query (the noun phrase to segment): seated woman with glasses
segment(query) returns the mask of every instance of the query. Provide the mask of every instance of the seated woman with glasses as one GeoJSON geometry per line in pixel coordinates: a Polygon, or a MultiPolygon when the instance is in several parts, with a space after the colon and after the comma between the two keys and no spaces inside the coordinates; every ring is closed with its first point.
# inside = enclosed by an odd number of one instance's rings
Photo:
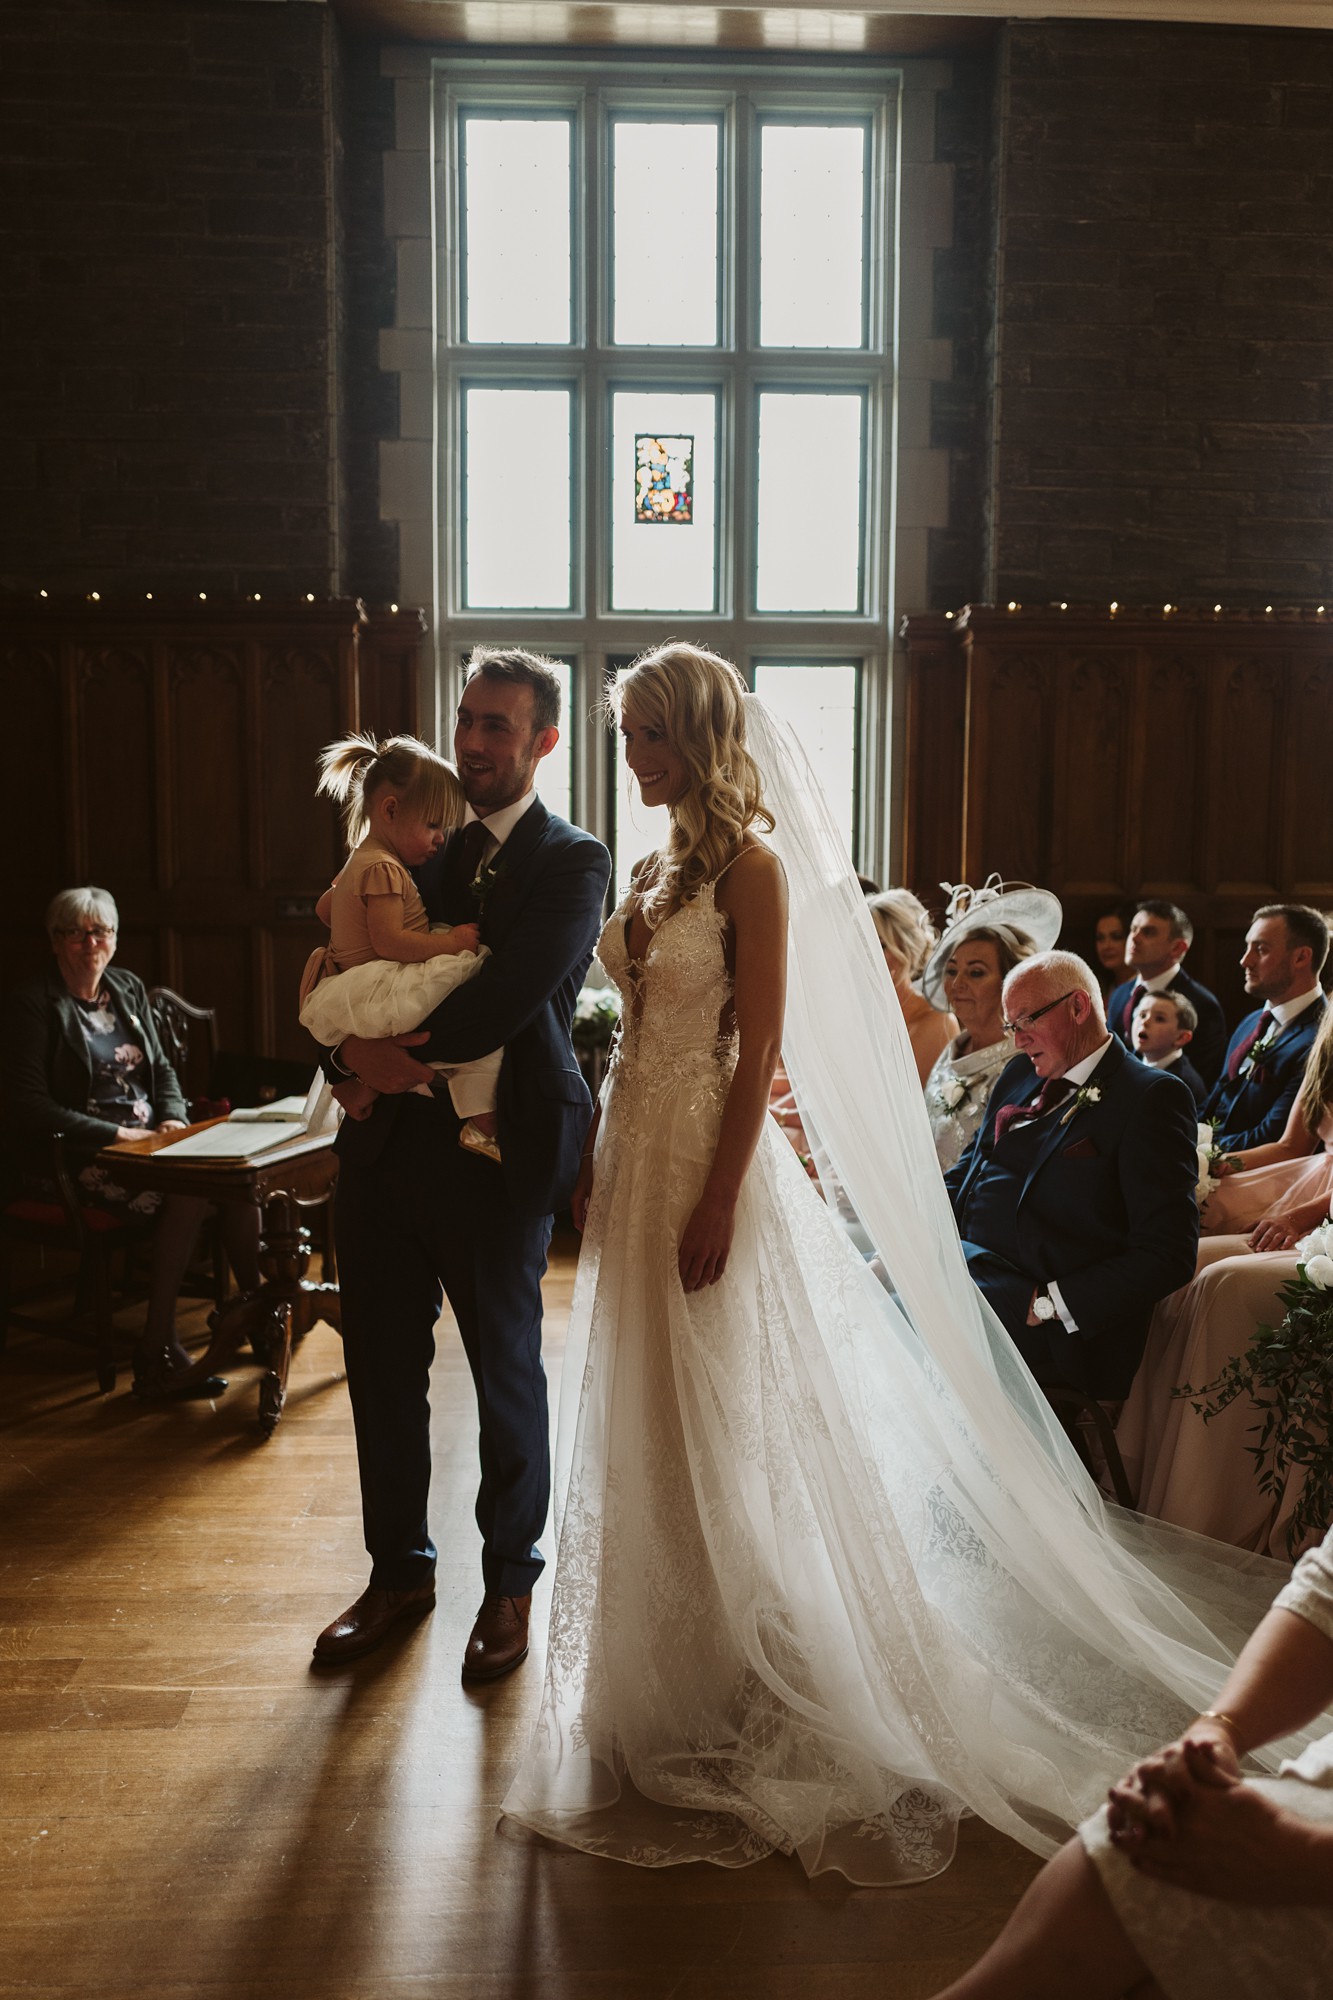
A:
{"type": "MultiPolygon", "coordinates": [[[[191,1357],[175,1336],[175,1302],[209,1204],[188,1196],[129,1195],[94,1159],[103,1147],[156,1130],[179,1129],[186,1121],[186,1104],[153,1022],[144,983],[133,973],[113,967],[119,914],[106,890],[87,886],[64,890],[53,899],[45,917],[56,965],[9,996],[3,1088],[9,1176],[22,1193],[52,1196],[45,1142],[57,1131],[64,1134],[81,1205],[123,1214],[156,1213],[147,1323],[134,1357],[134,1390],[144,1396],[171,1396],[191,1369],[191,1357]]],[[[227,1254],[242,1290],[259,1287],[257,1212],[230,1205],[221,1212],[227,1254]]],[[[189,1386],[191,1396],[220,1394],[226,1382],[211,1376],[189,1386]]]]}

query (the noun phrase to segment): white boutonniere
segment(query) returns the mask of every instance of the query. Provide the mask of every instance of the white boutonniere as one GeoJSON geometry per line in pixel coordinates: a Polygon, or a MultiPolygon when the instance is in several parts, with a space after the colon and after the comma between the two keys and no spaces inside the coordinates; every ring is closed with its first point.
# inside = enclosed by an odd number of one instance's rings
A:
{"type": "Polygon", "coordinates": [[[1253,1046],[1239,1067],[1238,1076],[1242,1079],[1248,1079],[1255,1070],[1262,1068],[1281,1031],[1281,1025],[1275,1020],[1262,1039],[1253,1046]]]}
{"type": "Polygon", "coordinates": [[[1062,1126],[1070,1122],[1077,1112],[1086,1106],[1100,1103],[1102,1095],[1100,1088],[1096,1085],[1089,1083],[1080,1087],[1060,1120],[1062,1126]]]}
{"type": "Polygon", "coordinates": [[[932,1094],[938,1108],[950,1113],[956,1113],[963,1109],[971,1100],[975,1082],[950,1076],[934,1084],[932,1094]]]}

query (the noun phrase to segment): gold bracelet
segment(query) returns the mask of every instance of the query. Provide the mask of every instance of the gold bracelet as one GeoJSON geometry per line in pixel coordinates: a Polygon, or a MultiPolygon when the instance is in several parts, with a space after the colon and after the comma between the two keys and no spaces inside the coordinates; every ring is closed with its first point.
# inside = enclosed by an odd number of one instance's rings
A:
{"type": "Polygon", "coordinates": [[[1242,1731],[1235,1718],[1224,1712],[1215,1710],[1202,1711],[1196,1719],[1212,1721],[1221,1725],[1232,1735],[1233,1745],[1238,1746],[1242,1731]]]}

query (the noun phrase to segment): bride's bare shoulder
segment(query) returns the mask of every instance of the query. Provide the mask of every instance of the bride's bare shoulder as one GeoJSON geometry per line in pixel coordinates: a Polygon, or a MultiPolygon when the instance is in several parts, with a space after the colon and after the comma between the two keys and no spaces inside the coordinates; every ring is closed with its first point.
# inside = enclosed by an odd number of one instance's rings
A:
{"type": "Polygon", "coordinates": [[[786,874],[779,857],[762,842],[753,839],[743,847],[717,878],[716,899],[719,907],[732,917],[751,911],[771,911],[778,907],[786,907],[786,874]]]}

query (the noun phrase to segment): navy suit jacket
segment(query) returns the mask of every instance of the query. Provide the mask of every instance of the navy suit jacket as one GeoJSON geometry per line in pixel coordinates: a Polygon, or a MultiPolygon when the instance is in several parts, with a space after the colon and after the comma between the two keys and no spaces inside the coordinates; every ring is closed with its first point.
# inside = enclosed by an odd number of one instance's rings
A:
{"type": "MultiPolygon", "coordinates": [[[[1321,996],[1281,1033],[1266,1058],[1247,1075],[1231,1080],[1224,1073],[1207,1098],[1202,1116],[1218,1123],[1217,1140],[1236,1151],[1276,1140],[1282,1135],[1302,1082],[1309,1053],[1321,1027],[1327,1002],[1321,996]]],[[[1250,1013],[1237,1028],[1230,1047],[1242,1046],[1263,1013],[1261,1008],[1250,1013]]]]}
{"type": "MultiPolygon", "coordinates": [[[[1142,1065],[1114,1040],[1089,1080],[1101,1098],[1073,1112],[1055,1111],[1017,1199],[1016,1233],[1024,1275],[1036,1289],[1055,1281],[1079,1332],[1071,1336],[1058,1318],[1041,1326],[1059,1374],[1101,1397],[1125,1396],[1142,1355],[1154,1305],[1193,1278],[1198,1239],[1196,1110],[1188,1089],[1170,1074],[1142,1065]]],[[[1004,1068],[992,1093],[984,1120],[966,1151],[944,1178],[964,1236],[968,1189],[991,1166],[997,1113],[1003,1105],[1027,1102],[1036,1092],[1036,1075],[1027,1057],[1018,1055],[1004,1068]]],[[[1022,1336],[1033,1331],[1007,1321],[1011,1335],[1022,1336]]],[[[984,1268],[974,1274],[986,1293],[984,1268]]]]}
{"type": "MultiPolygon", "coordinates": [[[[1227,1028],[1221,1005],[1211,991],[1190,976],[1182,964],[1177,970],[1170,989],[1191,1001],[1198,1015],[1198,1025],[1188,1049],[1189,1061],[1210,1088],[1222,1073],[1227,1044],[1227,1028]]],[[[1107,1024],[1126,1046],[1131,1046],[1131,1018],[1126,1013],[1137,979],[1131,979],[1113,989],[1107,1004],[1107,1024]]]]}
{"type": "MultiPolygon", "coordinates": [[[[500,850],[480,918],[483,941],[491,953],[475,976],[453,991],[423,1023],[431,1038],[410,1052],[424,1062],[457,1062],[475,1059],[503,1045],[505,1051],[497,1091],[497,1132],[507,1195],[516,1213],[549,1215],[569,1200],[593,1106],[569,1036],[572,1012],[598,936],[611,859],[601,842],[555,815],[538,799],[521,818],[500,850]]],[[[477,906],[466,891],[462,904],[445,908],[454,835],[415,875],[432,923],[477,920],[477,906]]],[[[390,1137],[402,1099],[388,1093],[377,1101],[367,1121],[343,1120],[337,1151],[368,1161],[377,1157],[390,1137]]]]}
{"type": "Polygon", "coordinates": [[[1191,1061],[1187,1051],[1182,1051],[1178,1060],[1169,1066],[1165,1073],[1179,1079],[1189,1090],[1194,1100],[1197,1110],[1201,1112],[1208,1093],[1208,1087],[1191,1061]]]}

